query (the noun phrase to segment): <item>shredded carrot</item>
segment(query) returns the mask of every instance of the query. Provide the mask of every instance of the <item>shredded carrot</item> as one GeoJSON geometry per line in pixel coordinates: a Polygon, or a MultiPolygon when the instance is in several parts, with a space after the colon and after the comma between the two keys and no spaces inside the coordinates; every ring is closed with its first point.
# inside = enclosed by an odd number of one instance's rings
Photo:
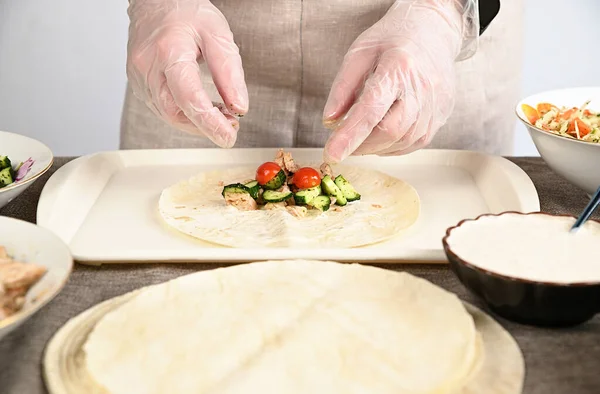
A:
{"type": "Polygon", "coordinates": [[[587,135],[591,132],[591,128],[587,125],[580,119],[578,118],[573,119],[575,120],[570,121],[567,129],[567,133],[570,134],[575,137],[583,137],[587,135]],[[577,131],[579,131],[579,135],[577,135],[577,131]]]}
{"type": "Polygon", "coordinates": [[[561,113],[560,118],[564,120],[569,120],[578,109],[574,107],[561,113]]]}

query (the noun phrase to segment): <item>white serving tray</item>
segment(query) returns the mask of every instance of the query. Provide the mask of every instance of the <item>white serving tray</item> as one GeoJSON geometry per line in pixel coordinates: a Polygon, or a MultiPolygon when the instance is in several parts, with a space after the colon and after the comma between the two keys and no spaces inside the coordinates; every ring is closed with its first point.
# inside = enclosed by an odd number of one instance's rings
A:
{"type": "MultiPolygon", "coordinates": [[[[421,214],[414,226],[391,240],[361,248],[316,249],[272,248],[229,248],[197,240],[167,227],[158,214],[157,203],[162,189],[197,173],[214,169],[258,164],[273,159],[276,149],[242,149],[146,150],[105,152],[79,158],[60,168],[45,185],[38,204],[37,223],[55,233],[68,244],[75,259],[80,262],[90,264],[129,262],[241,262],[295,258],[382,263],[407,262],[446,262],[441,240],[447,228],[466,218],[473,218],[481,214],[508,211],[530,212],[539,210],[539,200],[535,187],[527,175],[517,166],[505,159],[468,151],[422,150],[406,156],[394,157],[350,157],[344,164],[374,168],[407,181],[417,189],[421,199],[421,214]]],[[[290,149],[298,163],[320,161],[323,149],[290,149]]]]}

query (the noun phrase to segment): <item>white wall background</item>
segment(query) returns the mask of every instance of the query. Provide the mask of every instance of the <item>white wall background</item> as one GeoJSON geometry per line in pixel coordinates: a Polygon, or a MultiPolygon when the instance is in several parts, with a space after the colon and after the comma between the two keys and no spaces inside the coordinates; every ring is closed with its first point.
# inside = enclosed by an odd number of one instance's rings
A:
{"type": "Polygon", "coordinates": [[[31,136],[44,142],[52,149],[55,155],[77,155],[117,148],[121,109],[126,84],[125,66],[128,19],[126,13],[128,0],[0,0],[0,129],[31,136]]]}
{"type": "MultiPolygon", "coordinates": [[[[48,144],[56,155],[78,155],[117,148],[121,111],[126,79],[124,69],[128,19],[126,14],[127,0],[52,0],[0,0],[0,129],[32,136],[48,144]]],[[[581,0],[568,2],[568,8],[564,0],[526,0],[525,58],[522,94],[527,95],[542,90],[573,86],[600,84],[600,53],[596,39],[600,36],[600,24],[596,21],[600,12],[600,0],[581,0]]],[[[516,155],[538,155],[524,129],[517,124],[516,155]]]]}

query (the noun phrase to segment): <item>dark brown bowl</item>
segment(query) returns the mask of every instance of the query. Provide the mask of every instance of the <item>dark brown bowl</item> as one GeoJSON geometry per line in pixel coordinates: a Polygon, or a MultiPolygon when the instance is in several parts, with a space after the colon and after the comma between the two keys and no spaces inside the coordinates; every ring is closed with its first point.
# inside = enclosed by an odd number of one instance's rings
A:
{"type": "Polygon", "coordinates": [[[452,231],[467,222],[474,221],[487,216],[500,216],[506,214],[562,216],[569,215],[552,215],[539,212],[525,214],[517,212],[505,212],[497,215],[491,214],[482,215],[474,219],[463,220],[455,226],[448,229],[443,240],[443,247],[452,269],[464,286],[481,299],[491,311],[510,320],[521,323],[539,326],[554,327],[561,327],[572,326],[584,323],[600,311],[600,282],[580,282],[567,284],[537,281],[507,276],[483,269],[462,259],[453,252],[449,246],[447,241],[452,231]]]}

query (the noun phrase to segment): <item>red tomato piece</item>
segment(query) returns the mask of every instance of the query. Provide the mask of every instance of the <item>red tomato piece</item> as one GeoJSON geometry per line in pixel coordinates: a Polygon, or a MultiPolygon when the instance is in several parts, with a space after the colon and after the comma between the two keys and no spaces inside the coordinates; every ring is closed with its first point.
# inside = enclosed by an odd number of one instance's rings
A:
{"type": "Polygon", "coordinates": [[[281,171],[281,167],[277,163],[271,162],[267,162],[259,166],[256,173],[256,179],[260,185],[264,185],[270,181],[281,171]]]}
{"type": "Polygon", "coordinates": [[[321,180],[320,175],[318,171],[312,168],[308,167],[304,167],[299,169],[293,176],[293,181],[294,185],[300,189],[306,189],[314,187],[320,184],[321,180]]]}

